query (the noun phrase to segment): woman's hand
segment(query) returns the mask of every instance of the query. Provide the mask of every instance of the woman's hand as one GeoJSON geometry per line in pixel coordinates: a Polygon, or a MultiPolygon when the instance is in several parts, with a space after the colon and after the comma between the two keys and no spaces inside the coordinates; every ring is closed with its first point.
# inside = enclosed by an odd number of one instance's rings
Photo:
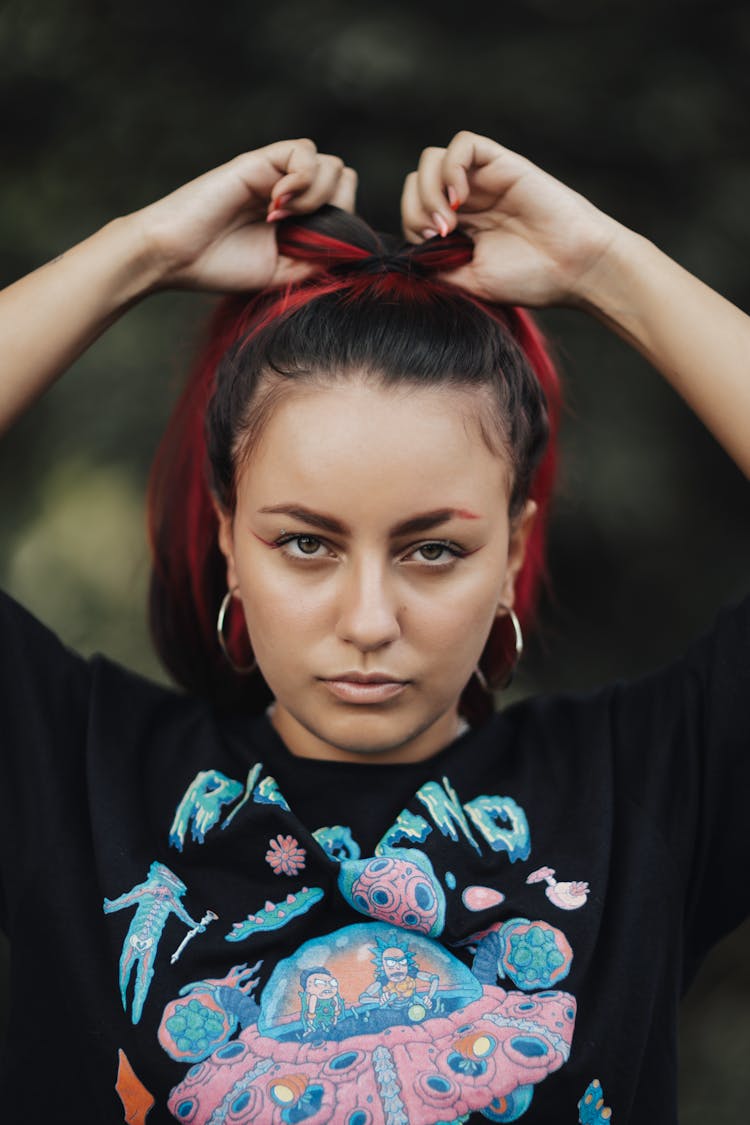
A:
{"type": "Polygon", "coordinates": [[[147,252],[153,262],[156,288],[193,288],[224,292],[254,290],[302,279],[311,271],[311,265],[286,259],[278,254],[273,222],[292,213],[307,213],[329,203],[353,212],[357,181],[355,172],[338,157],[319,153],[311,139],[299,139],[277,142],[239,156],[128,217],[138,227],[147,252]]]}
{"type": "Polygon", "coordinates": [[[304,278],[315,267],[279,256],[273,222],[286,214],[310,212],[327,203],[353,210],[357,175],[337,157],[318,153],[312,140],[281,141],[241,156],[185,185],[156,203],[115,220],[51,262],[9,286],[0,295],[0,342],[3,354],[3,376],[0,380],[0,433],[130,306],[152,291],[170,287],[193,288],[223,292],[254,290],[304,278]]]}
{"type": "Polygon", "coordinates": [[[419,242],[459,227],[471,236],[475,245],[473,262],[447,275],[450,281],[492,302],[539,306],[583,302],[595,271],[622,227],[592,204],[523,157],[488,138],[462,130],[445,149],[432,147],[423,150],[418,169],[406,178],[401,201],[404,235],[410,242],[419,242]]]}
{"type": "Polygon", "coordinates": [[[649,241],[597,210],[592,204],[519,155],[482,136],[461,131],[445,149],[429,148],[422,153],[418,171],[407,177],[402,198],[403,232],[414,243],[461,227],[475,240],[474,261],[445,275],[446,279],[491,302],[538,306],[569,303],[588,311],[645,355],[684,398],[745,474],[750,478],[750,381],[747,362],[750,355],[750,318],[671,260],[649,241]]]}

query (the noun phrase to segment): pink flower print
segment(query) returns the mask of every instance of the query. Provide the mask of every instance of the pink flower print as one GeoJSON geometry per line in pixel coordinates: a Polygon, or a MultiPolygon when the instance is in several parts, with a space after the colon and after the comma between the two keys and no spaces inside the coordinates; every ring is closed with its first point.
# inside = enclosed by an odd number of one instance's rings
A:
{"type": "Polygon", "coordinates": [[[265,858],[276,875],[297,875],[305,866],[306,852],[291,835],[283,836],[279,834],[276,838],[269,841],[269,849],[266,853],[265,858]]]}

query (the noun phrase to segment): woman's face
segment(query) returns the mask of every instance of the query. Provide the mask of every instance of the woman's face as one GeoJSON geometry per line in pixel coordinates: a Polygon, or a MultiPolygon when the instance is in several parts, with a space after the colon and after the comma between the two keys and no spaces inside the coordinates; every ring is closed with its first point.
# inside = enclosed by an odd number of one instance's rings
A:
{"type": "Polygon", "coordinates": [[[482,651],[500,604],[512,605],[515,580],[534,513],[532,502],[511,528],[508,515],[509,465],[482,440],[477,417],[489,408],[483,395],[446,389],[386,389],[356,380],[332,387],[295,389],[275,408],[240,478],[235,515],[220,517],[220,543],[227,558],[229,587],[237,589],[257,662],[276,699],[272,721],[292,754],[342,760],[415,761],[430,757],[456,736],[459,698],[482,651]]]}

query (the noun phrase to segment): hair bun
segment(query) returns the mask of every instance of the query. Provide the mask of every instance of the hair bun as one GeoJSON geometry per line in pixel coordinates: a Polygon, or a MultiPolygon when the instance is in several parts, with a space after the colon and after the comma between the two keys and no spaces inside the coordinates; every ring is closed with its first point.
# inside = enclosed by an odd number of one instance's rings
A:
{"type": "Polygon", "coordinates": [[[408,248],[412,260],[419,265],[426,275],[449,272],[469,263],[473,259],[474,245],[472,239],[463,231],[457,229],[444,237],[434,237],[420,244],[408,248]]]}
{"type": "Polygon", "coordinates": [[[276,226],[278,249],[285,256],[318,264],[327,272],[337,276],[357,276],[396,273],[409,277],[422,279],[456,269],[472,260],[474,244],[466,234],[458,230],[443,238],[435,238],[420,244],[400,243],[394,236],[376,233],[362,218],[331,205],[325,205],[310,215],[288,217],[276,226]]]}
{"type": "Polygon", "coordinates": [[[353,261],[340,262],[328,267],[328,272],[338,276],[343,275],[347,276],[367,274],[390,273],[398,273],[408,276],[425,278],[431,273],[412,253],[399,251],[391,253],[375,254],[353,261]]]}

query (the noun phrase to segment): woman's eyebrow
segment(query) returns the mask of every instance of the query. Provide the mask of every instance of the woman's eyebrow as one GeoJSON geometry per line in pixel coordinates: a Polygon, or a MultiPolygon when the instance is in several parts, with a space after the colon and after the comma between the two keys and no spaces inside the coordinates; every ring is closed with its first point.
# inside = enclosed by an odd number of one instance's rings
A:
{"type": "MultiPolygon", "coordinates": [[[[426,531],[454,519],[480,519],[478,515],[466,509],[444,508],[422,513],[399,523],[390,530],[391,537],[397,537],[406,534],[426,531]]],[[[258,510],[260,514],[282,514],[338,535],[350,535],[349,526],[333,517],[298,504],[282,504],[278,505],[263,507],[258,510]]]]}
{"type": "Polygon", "coordinates": [[[391,535],[395,537],[404,534],[425,531],[457,518],[464,519],[479,519],[479,516],[465,509],[440,509],[418,515],[400,523],[391,529],[391,535]]]}

